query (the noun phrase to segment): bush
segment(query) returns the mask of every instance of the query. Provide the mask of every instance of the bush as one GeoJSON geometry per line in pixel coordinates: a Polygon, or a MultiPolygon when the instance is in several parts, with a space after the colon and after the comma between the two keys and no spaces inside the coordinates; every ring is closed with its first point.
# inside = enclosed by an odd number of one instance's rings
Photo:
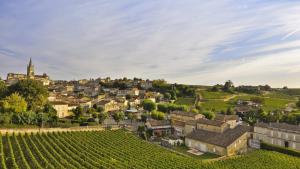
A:
{"type": "Polygon", "coordinates": [[[72,125],[74,123],[79,123],[79,120],[71,120],[72,125]]]}
{"type": "Polygon", "coordinates": [[[151,116],[153,119],[160,120],[164,120],[165,118],[165,114],[162,112],[157,111],[153,111],[152,113],[151,111],[151,116]]]}
{"type": "Polygon", "coordinates": [[[94,118],[91,118],[87,119],[87,122],[95,122],[95,119],[94,118]]]}
{"type": "Polygon", "coordinates": [[[293,156],[300,157],[300,152],[292,149],[279,146],[266,143],[262,142],[261,145],[261,149],[263,149],[273,151],[279,152],[285,154],[291,155],[293,156]]]}

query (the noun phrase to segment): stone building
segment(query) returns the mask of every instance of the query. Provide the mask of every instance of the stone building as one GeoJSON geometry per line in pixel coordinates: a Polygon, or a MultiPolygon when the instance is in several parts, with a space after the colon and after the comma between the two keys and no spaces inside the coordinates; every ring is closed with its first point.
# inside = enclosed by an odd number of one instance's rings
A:
{"type": "Polygon", "coordinates": [[[6,82],[8,85],[12,85],[16,83],[21,80],[30,79],[36,80],[40,82],[44,85],[49,85],[50,83],[50,79],[48,75],[44,73],[43,75],[35,75],[34,69],[34,65],[32,63],[31,57],[29,63],[27,66],[27,74],[13,73],[8,73],[7,77],[6,82]]]}
{"type": "Polygon", "coordinates": [[[170,113],[170,117],[173,129],[174,129],[174,135],[177,136],[181,137],[185,136],[186,133],[184,129],[187,121],[195,121],[199,119],[205,117],[201,114],[194,113],[192,112],[177,111],[173,111],[170,113]]]}
{"type": "Polygon", "coordinates": [[[298,125],[292,125],[284,123],[257,123],[254,128],[253,136],[253,140],[256,140],[260,142],[263,142],[275,145],[293,149],[298,150],[300,150],[300,126],[298,125]]]}
{"type": "Polygon", "coordinates": [[[53,107],[57,112],[58,119],[59,118],[63,118],[71,115],[72,113],[69,112],[68,108],[68,104],[66,102],[58,101],[53,101],[50,103],[54,106],[53,107]]]}
{"type": "Polygon", "coordinates": [[[185,138],[185,145],[190,148],[196,149],[203,152],[208,152],[220,155],[221,156],[228,156],[235,155],[247,151],[248,143],[248,139],[250,136],[251,127],[240,125],[235,126],[234,128],[230,128],[230,124],[226,123],[225,121],[211,120],[202,118],[195,121],[188,121],[185,126],[186,137],[185,138]]]}

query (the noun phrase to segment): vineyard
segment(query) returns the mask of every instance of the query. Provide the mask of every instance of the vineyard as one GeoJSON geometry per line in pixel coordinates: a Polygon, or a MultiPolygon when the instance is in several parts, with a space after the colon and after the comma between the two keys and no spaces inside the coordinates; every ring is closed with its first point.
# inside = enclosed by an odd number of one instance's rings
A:
{"type": "Polygon", "coordinates": [[[28,169],[32,168],[37,169],[43,169],[47,168],[52,169],[66,169],[89,168],[93,169],[100,168],[155,168],[159,169],[168,168],[198,168],[209,169],[228,168],[232,169],[245,168],[253,168],[257,169],[268,168],[284,168],[295,169],[300,166],[300,161],[298,158],[285,155],[279,153],[263,151],[256,151],[244,156],[222,161],[202,161],[191,157],[178,154],[152,144],[146,142],[125,131],[120,130],[116,131],[111,131],[69,132],[45,133],[18,135],[3,135],[0,140],[1,162],[0,168],[7,169],[28,169]]]}

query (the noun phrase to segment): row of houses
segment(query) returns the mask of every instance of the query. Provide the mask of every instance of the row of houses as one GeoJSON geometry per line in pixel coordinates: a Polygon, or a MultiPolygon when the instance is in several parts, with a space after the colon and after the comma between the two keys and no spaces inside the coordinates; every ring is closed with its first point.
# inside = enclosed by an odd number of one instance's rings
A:
{"type": "Polygon", "coordinates": [[[154,135],[159,136],[166,136],[170,135],[179,137],[183,139],[187,147],[203,152],[208,152],[223,156],[229,156],[247,152],[251,148],[260,148],[260,143],[263,142],[280,146],[286,147],[297,150],[300,150],[300,127],[296,125],[292,125],[281,123],[259,123],[252,127],[244,124],[240,122],[238,116],[234,115],[217,115],[213,121],[205,118],[200,114],[191,113],[191,112],[174,111],[170,113],[171,121],[163,121],[149,120],[146,124],[148,128],[152,130],[154,135]]]}

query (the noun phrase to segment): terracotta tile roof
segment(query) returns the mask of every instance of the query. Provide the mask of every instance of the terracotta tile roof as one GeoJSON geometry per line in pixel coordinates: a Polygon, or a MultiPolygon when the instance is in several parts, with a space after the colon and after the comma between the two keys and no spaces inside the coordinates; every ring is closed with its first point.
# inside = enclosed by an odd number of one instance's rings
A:
{"type": "Polygon", "coordinates": [[[210,144],[215,145],[222,147],[227,147],[247,132],[251,131],[251,128],[252,127],[239,125],[239,126],[236,127],[232,129],[227,129],[225,132],[221,133],[214,132],[203,130],[196,130],[186,136],[186,138],[187,138],[199,141],[210,144]]]}

